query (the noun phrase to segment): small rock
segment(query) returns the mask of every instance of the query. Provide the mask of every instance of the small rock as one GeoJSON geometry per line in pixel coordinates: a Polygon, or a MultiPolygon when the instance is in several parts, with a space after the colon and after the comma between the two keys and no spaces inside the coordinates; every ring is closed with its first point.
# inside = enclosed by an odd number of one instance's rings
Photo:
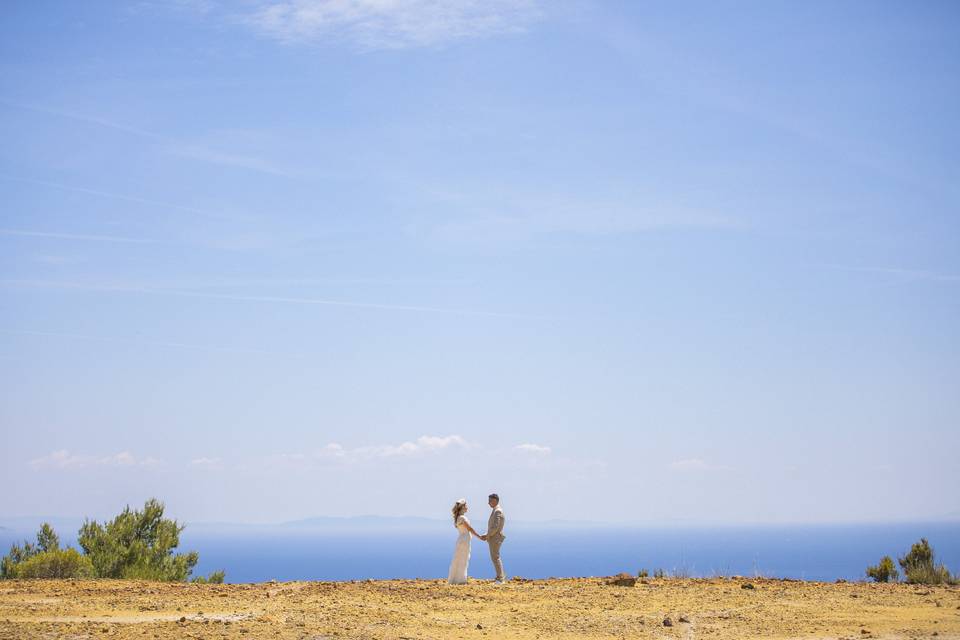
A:
{"type": "Polygon", "coordinates": [[[685,616],[681,615],[678,619],[679,622],[682,623],[690,623],[690,620],[685,616]]]}
{"type": "Polygon", "coordinates": [[[673,622],[669,617],[665,617],[662,623],[663,627],[671,627],[673,626],[673,622]]]}
{"type": "Polygon", "coordinates": [[[607,585],[614,586],[631,587],[636,586],[637,578],[625,573],[620,573],[607,581],[607,585]]]}
{"type": "Polygon", "coordinates": [[[481,625],[479,622],[476,626],[476,629],[481,630],[483,629],[482,623],[481,625]]]}
{"type": "Polygon", "coordinates": [[[752,583],[745,583],[741,585],[742,590],[743,589],[748,589],[752,590],[756,588],[755,587],[752,583]]]}
{"type": "Polygon", "coordinates": [[[869,635],[871,632],[867,629],[861,629],[860,632],[863,635],[869,635]]]}
{"type": "Polygon", "coordinates": [[[185,616],[181,616],[179,620],[180,623],[182,623],[186,622],[186,618],[185,616]]]}

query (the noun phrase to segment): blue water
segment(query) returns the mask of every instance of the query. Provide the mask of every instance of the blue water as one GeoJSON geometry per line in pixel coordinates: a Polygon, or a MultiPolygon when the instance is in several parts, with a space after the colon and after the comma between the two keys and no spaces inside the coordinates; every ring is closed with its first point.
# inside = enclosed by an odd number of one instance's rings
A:
{"type": "MultiPolygon", "coordinates": [[[[549,528],[542,525],[515,526],[508,530],[502,553],[508,574],[530,578],[570,576],[595,576],[660,569],[696,576],[731,575],[785,577],[810,580],[863,579],[865,567],[878,561],[882,555],[900,556],[921,537],[928,538],[939,559],[955,572],[960,572],[960,523],[882,525],[685,528],[549,528]]],[[[252,582],[270,580],[332,580],[445,577],[456,534],[452,527],[423,528],[415,531],[385,529],[346,531],[328,528],[308,529],[285,527],[228,527],[222,530],[206,525],[187,529],[182,536],[181,548],[199,551],[200,562],[195,572],[205,574],[216,569],[226,569],[228,582],[252,582]]],[[[469,575],[482,579],[494,576],[485,544],[474,540],[469,575]]],[[[0,548],[7,549],[11,540],[10,531],[0,532],[0,548]]],[[[61,534],[67,543],[71,536],[61,534]]]]}

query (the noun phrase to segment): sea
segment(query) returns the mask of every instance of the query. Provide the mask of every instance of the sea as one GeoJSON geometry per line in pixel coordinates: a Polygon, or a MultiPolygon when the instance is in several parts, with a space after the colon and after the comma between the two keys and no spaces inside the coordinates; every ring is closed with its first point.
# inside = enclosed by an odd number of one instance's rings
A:
{"type": "MultiPolygon", "coordinates": [[[[698,577],[725,576],[774,577],[816,581],[865,580],[864,569],[886,555],[898,558],[923,536],[934,548],[937,559],[954,572],[960,572],[960,522],[838,525],[680,526],[665,527],[528,523],[508,524],[502,555],[508,575],[530,578],[605,576],[614,574],[663,571],[668,575],[698,577]]],[[[372,517],[352,519],[323,518],[279,525],[189,524],[181,536],[181,550],[197,550],[200,560],[194,575],[224,569],[227,583],[305,580],[338,581],[401,578],[445,578],[457,535],[453,525],[445,521],[393,519],[372,517]]],[[[26,518],[6,523],[0,518],[0,549],[5,553],[11,543],[33,535],[26,518]]],[[[493,572],[485,543],[474,540],[469,570],[472,578],[493,578],[493,572]]],[[[77,522],[53,520],[65,545],[75,543],[76,531],[65,528],[77,522]]]]}

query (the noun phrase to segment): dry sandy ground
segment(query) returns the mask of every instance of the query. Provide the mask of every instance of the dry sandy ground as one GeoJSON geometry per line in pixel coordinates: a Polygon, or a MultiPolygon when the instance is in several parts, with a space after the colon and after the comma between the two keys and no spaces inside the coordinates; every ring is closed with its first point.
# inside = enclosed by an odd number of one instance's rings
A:
{"type": "Polygon", "coordinates": [[[165,584],[119,581],[0,581],[0,638],[245,638],[287,638],[320,640],[326,638],[425,639],[558,638],[960,638],[960,588],[850,583],[832,584],[753,579],[754,590],[742,588],[747,579],[651,579],[632,587],[609,586],[598,579],[561,579],[515,582],[497,586],[483,581],[456,587],[437,581],[406,580],[346,583],[295,582],[242,585],[165,584]],[[664,617],[669,617],[674,626],[663,626],[664,617]]]}

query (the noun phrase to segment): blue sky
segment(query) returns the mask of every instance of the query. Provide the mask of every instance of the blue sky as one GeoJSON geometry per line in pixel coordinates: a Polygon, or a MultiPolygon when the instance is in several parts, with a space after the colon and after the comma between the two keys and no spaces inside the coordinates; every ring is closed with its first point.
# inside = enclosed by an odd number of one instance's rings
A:
{"type": "Polygon", "coordinates": [[[410,0],[252,0],[243,3],[183,2],[5,3],[0,11],[0,425],[0,470],[2,515],[104,516],[156,494],[179,517],[194,520],[274,521],[316,515],[445,515],[453,499],[499,491],[515,517],[650,522],[808,522],[959,517],[960,381],[960,128],[960,9],[951,2],[661,3],[410,0]]]}

